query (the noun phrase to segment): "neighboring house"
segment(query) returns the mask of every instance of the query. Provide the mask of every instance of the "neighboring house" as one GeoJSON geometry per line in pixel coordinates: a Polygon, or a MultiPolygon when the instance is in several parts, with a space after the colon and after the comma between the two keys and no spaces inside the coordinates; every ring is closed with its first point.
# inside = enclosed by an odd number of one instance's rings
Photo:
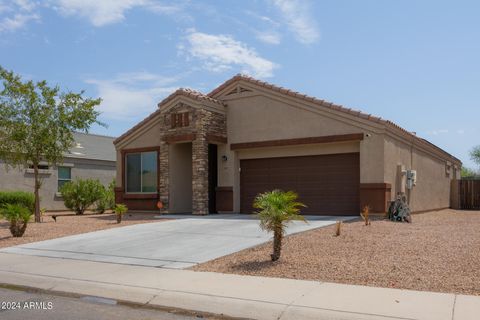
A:
{"type": "Polygon", "coordinates": [[[409,194],[411,209],[416,212],[450,207],[450,181],[460,176],[461,161],[438,147],[389,121],[282,88],[238,74],[207,95],[188,89],[179,89],[159,103],[156,111],[114,141],[117,152],[116,201],[125,203],[132,210],[157,210],[157,204],[163,212],[204,214],[215,212],[232,212],[253,213],[252,202],[257,193],[276,188],[296,191],[307,206],[302,212],[306,214],[357,215],[363,205],[369,205],[374,212],[385,212],[389,201],[401,190],[409,194]],[[417,170],[417,184],[410,193],[406,188],[405,170],[417,170]]]}
{"type": "MultiPolygon", "coordinates": [[[[84,179],[88,178],[99,179],[102,184],[106,185],[112,181],[115,177],[116,164],[115,151],[113,144],[114,138],[105,136],[90,134],[74,133],[75,143],[72,149],[64,157],[63,164],[53,167],[49,166],[45,163],[41,164],[40,169],[40,176],[42,180],[42,184],[40,189],[41,207],[50,210],[66,210],[59,189],[63,184],[76,178],[80,178],[84,179]]],[[[34,183],[33,168],[27,167],[20,169],[10,167],[7,169],[5,164],[0,162],[0,191],[13,190],[20,190],[33,192],[34,183]]]]}

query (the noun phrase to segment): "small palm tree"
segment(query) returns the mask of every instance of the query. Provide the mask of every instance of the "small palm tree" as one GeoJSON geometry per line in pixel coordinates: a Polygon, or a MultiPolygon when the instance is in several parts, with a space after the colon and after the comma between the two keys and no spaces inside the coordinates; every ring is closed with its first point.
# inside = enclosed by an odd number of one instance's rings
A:
{"type": "Polygon", "coordinates": [[[260,227],[265,231],[274,233],[273,250],[273,254],[271,254],[272,261],[277,261],[280,257],[282,245],[282,240],[288,223],[293,220],[300,220],[306,222],[303,216],[299,214],[301,207],[306,207],[304,204],[297,201],[298,195],[292,191],[285,192],[280,190],[275,190],[263,193],[257,195],[253,203],[254,208],[259,209],[257,213],[260,220],[260,227]]]}
{"type": "Polygon", "coordinates": [[[2,208],[0,210],[0,216],[3,216],[6,220],[10,222],[10,231],[13,237],[22,237],[27,227],[28,222],[33,214],[31,210],[22,205],[18,204],[7,204],[2,208]]]}
{"type": "Polygon", "coordinates": [[[123,215],[124,214],[129,210],[125,204],[116,204],[114,208],[115,214],[116,212],[117,223],[121,223],[123,215]]]}

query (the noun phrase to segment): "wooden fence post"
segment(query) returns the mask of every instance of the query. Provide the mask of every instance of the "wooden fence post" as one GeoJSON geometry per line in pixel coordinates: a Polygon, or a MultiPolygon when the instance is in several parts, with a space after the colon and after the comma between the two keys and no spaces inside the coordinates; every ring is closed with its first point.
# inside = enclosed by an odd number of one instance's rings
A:
{"type": "Polygon", "coordinates": [[[451,186],[450,207],[453,209],[459,209],[461,208],[460,203],[460,185],[461,181],[459,180],[453,179],[455,180],[451,180],[451,186]]]}

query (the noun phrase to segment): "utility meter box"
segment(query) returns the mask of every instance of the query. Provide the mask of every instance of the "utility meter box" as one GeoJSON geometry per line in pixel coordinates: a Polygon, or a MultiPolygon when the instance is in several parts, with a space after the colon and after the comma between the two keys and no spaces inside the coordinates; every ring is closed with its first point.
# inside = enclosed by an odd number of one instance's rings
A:
{"type": "Polygon", "coordinates": [[[417,171],[415,170],[407,170],[406,176],[407,180],[406,183],[407,189],[413,189],[414,186],[416,186],[417,178],[417,171]]]}

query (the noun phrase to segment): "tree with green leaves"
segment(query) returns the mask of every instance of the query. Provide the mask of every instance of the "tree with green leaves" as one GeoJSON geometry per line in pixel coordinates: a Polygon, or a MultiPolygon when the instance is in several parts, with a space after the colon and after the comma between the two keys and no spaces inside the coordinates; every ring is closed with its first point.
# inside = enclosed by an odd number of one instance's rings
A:
{"type": "Polygon", "coordinates": [[[461,177],[464,178],[475,178],[477,175],[477,173],[472,169],[466,167],[462,167],[461,172],[461,177]]]}
{"type": "Polygon", "coordinates": [[[254,201],[253,207],[259,210],[257,213],[260,220],[260,227],[265,231],[274,233],[273,252],[271,255],[271,260],[276,261],[280,258],[282,245],[282,240],[286,230],[287,224],[293,220],[297,220],[306,221],[302,215],[300,215],[300,208],[305,206],[304,204],[297,201],[298,195],[292,191],[285,192],[280,190],[274,190],[257,195],[254,201]]]}
{"type": "Polygon", "coordinates": [[[470,153],[471,158],[476,164],[480,166],[480,146],[477,146],[473,148],[470,153]]]}
{"type": "Polygon", "coordinates": [[[41,222],[39,190],[41,186],[41,180],[39,176],[39,166],[42,161],[54,166],[62,162],[63,156],[74,144],[74,131],[87,132],[92,125],[96,123],[105,126],[97,120],[99,113],[94,108],[101,103],[101,99],[84,98],[84,91],[79,93],[69,92],[61,92],[59,86],[49,87],[46,81],[35,82],[31,80],[23,81],[21,77],[13,72],[0,67],[0,80],[4,86],[0,88],[0,157],[8,166],[19,168],[29,166],[33,167],[35,204],[35,222],[41,222]]]}

